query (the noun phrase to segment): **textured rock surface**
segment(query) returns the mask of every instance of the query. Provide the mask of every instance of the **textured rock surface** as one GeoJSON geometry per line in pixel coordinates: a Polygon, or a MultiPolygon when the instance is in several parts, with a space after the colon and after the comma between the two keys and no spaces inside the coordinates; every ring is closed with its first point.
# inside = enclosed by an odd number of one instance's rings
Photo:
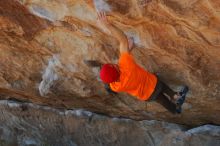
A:
{"type": "Polygon", "coordinates": [[[154,119],[190,125],[198,125],[206,123],[220,124],[219,110],[220,100],[220,78],[219,74],[220,68],[220,2],[217,0],[142,0],[64,0],[9,0],[11,1],[1,0],[0,3],[0,94],[1,99],[15,98],[19,100],[34,102],[43,105],[47,105],[62,108],[82,108],[96,112],[107,114],[113,116],[118,116],[127,117],[135,119],[154,119]],[[109,61],[116,62],[119,54],[116,40],[105,33],[99,26],[96,21],[96,10],[103,10],[108,12],[108,16],[111,21],[125,32],[127,36],[135,38],[135,47],[132,52],[137,62],[142,66],[150,71],[159,73],[160,78],[169,84],[173,89],[178,90],[182,84],[187,84],[191,88],[190,93],[186,101],[183,114],[179,115],[172,115],[164,109],[155,103],[151,103],[141,102],[130,96],[123,94],[114,97],[109,95],[105,92],[104,88],[98,77],[98,68],[89,68],[83,61],[89,59],[98,60],[104,63],[109,61]]]}
{"type": "Polygon", "coordinates": [[[1,110],[0,119],[0,145],[9,146],[13,146],[17,145],[22,146],[96,146],[190,146],[220,146],[220,126],[215,126],[207,125],[187,130],[184,126],[151,120],[152,121],[135,121],[126,119],[114,118],[110,118],[105,116],[101,116],[93,113],[81,110],[59,110],[48,107],[45,107],[32,104],[19,104],[14,102],[2,101],[0,103],[0,112],[1,110]]]}

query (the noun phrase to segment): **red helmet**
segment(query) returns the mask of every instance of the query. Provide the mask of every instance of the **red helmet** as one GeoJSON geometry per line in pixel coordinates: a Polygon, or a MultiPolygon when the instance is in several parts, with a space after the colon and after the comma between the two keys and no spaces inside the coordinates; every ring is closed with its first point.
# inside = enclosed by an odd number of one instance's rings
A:
{"type": "Polygon", "coordinates": [[[100,73],[100,77],[103,82],[105,83],[109,83],[117,81],[120,76],[120,74],[118,70],[116,69],[117,68],[112,65],[114,64],[104,64],[101,69],[100,73]]]}

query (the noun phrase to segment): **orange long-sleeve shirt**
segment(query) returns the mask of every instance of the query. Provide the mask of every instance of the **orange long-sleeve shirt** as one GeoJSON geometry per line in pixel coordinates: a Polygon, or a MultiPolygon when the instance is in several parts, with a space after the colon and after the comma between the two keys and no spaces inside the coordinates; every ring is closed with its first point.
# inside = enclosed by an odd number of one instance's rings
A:
{"type": "Polygon", "coordinates": [[[137,97],[140,100],[148,100],[155,88],[157,81],[157,77],[154,75],[145,70],[135,63],[135,62],[132,56],[127,51],[126,53],[122,53],[119,60],[120,78],[121,79],[117,82],[110,83],[110,87],[113,91],[118,92],[126,92],[132,95],[137,97]]]}

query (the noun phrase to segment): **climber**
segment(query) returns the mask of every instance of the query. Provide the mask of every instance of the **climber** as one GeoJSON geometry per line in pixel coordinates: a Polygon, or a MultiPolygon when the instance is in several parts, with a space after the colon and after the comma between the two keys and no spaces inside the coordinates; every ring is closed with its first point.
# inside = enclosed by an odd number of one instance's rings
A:
{"type": "Polygon", "coordinates": [[[110,31],[111,35],[116,38],[119,42],[119,46],[120,56],[118,65],[110,63],[102,65],[100,72],[100,77],[103,82],[109,87],[108,91],[112,93],[121,92],[126,92],[131,95],[136,96],[139,100],[144,101],[156,101],[168,110],[173,113],[181,113],[181,107],[185,99],[186,94],[188,90],[188,88],[186,85],[181,92],[177,93],[170,89],[166,84],[161,81],[154,75],[140,67],[135,61],[130,51],[133,46],[133,41],[130,39],[128,40],[125,34],[119,29],[112,24],[107,18],[104,12],[98,12],[98,22],[103,26],[110,31]]]}

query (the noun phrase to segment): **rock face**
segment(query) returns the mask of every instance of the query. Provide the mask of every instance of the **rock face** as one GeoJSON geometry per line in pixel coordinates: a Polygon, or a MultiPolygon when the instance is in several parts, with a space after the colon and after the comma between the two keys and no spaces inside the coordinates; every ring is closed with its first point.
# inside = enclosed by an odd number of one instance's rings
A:
{"type": "Polygon", "coordinates": [[[22,146],[93,146],[166,146],[208,146],[220,146],[220,126],[215,126],[207,125],[187,130],[184,126],[151,120],[152,121],[139,121],[139,122],[131,120],[118,118],[110,118],[105,116],[101,116],[93,113],[81,110],[59,110],[32,104],[23,104],[5,101],[0,101],[0,108],[1,111],[0,120],[1,125],[0,130],[0,144],[6,146],[13,146],[17,145],[22,146]]]}
{"type": "Polygon", "coordinates": [[[103,113],[112,116],[128,117],[139,120],[144,119],[154,119],[190,125],[198,125],[208,123],[220,124],[219,109],[220,101],[220,50],[220,4],[219,0],[140,0],[61,0],[15,0],[5,1],[1,0],[0,5],[0,94],[1,99],[14,99],[31,102],[61,108],[83,108],[94,112],[103,113]],[[106,11],[110,20],[118,27],[123,30],[128,37],[133,37],[135,44],[132,54],[139,65],[152,72],[158,73],[160,78],[176,91],[185,83],[190,87],[190,93],[184,105],[184,112],[180,115],[173,115],[155,103],[142,102],[126,94],[121,93],[116,96],[108,95],[105,90],[99,78],[99,68],[90,68],[85,64],[84,60],[96,60],[105,63],[110,61],[116,63],[119,56],[118,43],[114,38],[106,34],[104,30],[97,24],[96,17],[96,10],[102,11],[106,11]]]}

